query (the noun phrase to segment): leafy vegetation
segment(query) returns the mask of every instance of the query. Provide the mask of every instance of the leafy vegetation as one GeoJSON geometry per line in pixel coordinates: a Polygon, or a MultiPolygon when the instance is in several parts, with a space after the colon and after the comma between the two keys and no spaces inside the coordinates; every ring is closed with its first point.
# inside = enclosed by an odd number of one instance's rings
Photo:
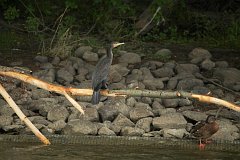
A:
{"type": "MultiPolygon", "coordinates": [[[[184,0],[178,1],[167,0],[139,1],[105,0],[59,0],[57,4],[53,1],[42,1],[14,0],[10,1],[4,0],[0,0],[0,9],[3,11],[1,16],[8,25],[6,25],[7,30],[0,30],[0,32],[10,33],[15,32],[23,32],[28,34],[28,37],[35,37],[39,42],[39,47],[42,52],[47,52],[52,54],[58,52],[60,55],[71,52],[71,47],[67,47],[74,44],[76,46],[79,41],[77,39],[84,36],[93,35],[97,35],[104,40],[130,40],[151,41],[169,43],[175,43],[179,44],[194,43],[201,45],[217,47],[239,48],[240,44],[240,29],[239,8],[240,4],[235,4],[234,0],[224,1],[213,0],[210,2],[206,0],[199,2],[195,0],[188,1],[184,0]],[[152,16],[157,8],[161,6],[161,9],[154,18],[152,23],[155,24],[151,29],[137,37],[134,35],[139,31],[135,27],[136,22],[147,6],[151,7],[152,16]],[[64,46],[65,48],[59,51],[64,46]]],[[[0,39],[4,39],[4,34],[1,34],[0,39]]],[[[14,44],[9,41],[9,45],[14,44]]]]}

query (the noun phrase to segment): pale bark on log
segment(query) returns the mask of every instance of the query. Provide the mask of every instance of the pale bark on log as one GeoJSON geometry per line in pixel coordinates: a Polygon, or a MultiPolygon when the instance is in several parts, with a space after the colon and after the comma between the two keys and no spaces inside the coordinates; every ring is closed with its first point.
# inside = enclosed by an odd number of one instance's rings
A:
{"type": "Polygon", "coordinates": [[[11,107],[21,120],[22,121],[27,125],[30,129],[40,140],[42,142],[47,145],[51,144],[50,143],[50,141],[35,127],[32,123],[23,113],[19,108],[17,105],[6,91],[0,83],[0,93],[9,105],[11,107]]]}
{"type": "MultiPolygon", "coordinates": [[[[211,103],[223,106],[229,108],[238,112],[240,112],[240,107],[235,104],[213,97],[205,95],[200,95],[182,91],[165,91],[159,90],[161,91],[141,90],[101,90],[101,94],[105,96],[113,96],[111,97],[124,96],[150,97],[167,98],[193,98],[203,102],[211,103]]],[[[93,93],[92,89],[84,89],[65,87],[48,83],[33,77],[29,75],[23,74],[23,73],[7,67],[0,66],[0,75],[15,78],[27,83],[31,84],[43,89],[47,90],[51,92],[55,92],[63,95],[84,115],[84,111],[80,105],[72,98],[71,98],[69,94],[79,96],[91,96],[93,93]]],[[[45,137],[41,133],[29,120],[21,111],[2,86],[0,84],[0,92],[22,121],[24,121],[26,124],[39,139],[45,144],[50,144],[49,140],[45,137]]]]}
{"type": "MultiPolygon", "coordinates": [[[[224,106],[233,110],[240,112],[240,106],[217,98],[205,95],[200,95],[182,91],[165,91],[159,90],[161,91],[141,90],[102,90],[101,93],[102,95],[107,96],[117,97],[118,96],[131,96],[148,97],[169,98],[193,98],[203,102],[211,103],[224,106]]],[[[92,89],[86,89],[72,88],[54,85],[43,81],[33,77],[29,75],[26,75],[21,73],[9,71],[3,71],[3,73],[0,69],[0,75],[6,76],[18,79],[30,84],[34,85],[40,88],[53,92],[57,92],[57,93],[65,95],[66,93],[77,96],[91,96],[93,92],[92,89]]]]}

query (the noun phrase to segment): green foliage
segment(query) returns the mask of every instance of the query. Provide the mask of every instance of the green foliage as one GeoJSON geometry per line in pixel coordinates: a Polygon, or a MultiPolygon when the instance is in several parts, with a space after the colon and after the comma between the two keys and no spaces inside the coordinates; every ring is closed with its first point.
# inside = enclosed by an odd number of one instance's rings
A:
{"type": "Polygon", "coordinates": [[[88,37],[83,39],[82,40],[81,38],[80,43],[86,44],[84,45],[90,46],[96,48],[102,48],[104,44],[102,43],[100,42],[102,41],[98,41],[100,40],[94,37],[88,37]]]}
{"type": "Polygon", "coordinates": [[[0,48],[3,50],[9,50],[13,48],[17,48],[18,44],[24,40],[20,35],[15,33],[16,32],[2,31],[0,35],[0,48]]]}
{"type": "MultiPolygon", "coordinates": [[[[93,2],[93,6],[98,7],[96,6],[101,6],[101,10],[103,11],[104,9],[106,14],[106,12],[110,13],[114,13],[118,15],[120,15],[124,14],[129,11],[130,11],[130,7],[125,3],[123,2],[125,1],[119,0],[107,0],[109,1],[103,0],[94,0],[93,2]]],[[[97,14],[104,14],[104,12],[100,13],[97,14]]]]}
{"type": "Polygon", "coordinates": [[[239,46],[240,46],[240,21],[238,20],[233,20],[229,26],[226,31],[228,34],[227,33],[227,38],[226,38],[228,43],[229,43],[228,45],[232,47],[239,46]]]}
{"type": "Polygon", "coordinates": [[[153,58],[162,62],[166,62],[170,61],[171,57],[172,59],[171,55],[167,54],[163,54],[165,55],[157,55],[153,57],[153,58]]]}
{"type": "Polygon", "coordinates": [[[87,14],[91,17],[87,23],[96,26],[96,30],[100,30],[101,34],[105,34],[106,39],[111,40],[118,40],[122,37],[128,36],[133,34],[133,31],[131,31],[132,26],[132,22],[130,22],[130,19],[123,17],[130,17],[134,15],[135,13],[135,9],[125,2],[121,0],[107,0],[109,1],[103,0],[94,0],[92,4],[93,5],[88,8],[89,12],[87,14]]]}
{"type": "Polygon", "coordinates": [[[58,47],[64,44],[70,44],[65,41],[75,40],[74,36],[79,37],[79,32],[87,34],[97,35],[101,37],[105,40],[133,40],[135,33],[139,31],[135,29],[135,24],[140,16],[151,2],[151,11],[153,15],[160,6],[161,10],[158,12],[153,21],[154,27],[145,34],[140,36],[137,40],[161,42],[168,43],[178,43],[182,44],[194,42],[201,45],[220,47],[235,47],[239,48],[240,44],[240,21],[238,13],[234,15],[229,12],[215,12],[216,16],[203,11],[197,11],[192,8],[187,1],[160,0],[146,1],[134,1],[112,0],[59,0],[57,4],[55,1],[44,1],[14,0],[10,1],[4,0],[0,0],[0,8],[3,12],[4,19],[9,22],[14,22],[14,24],[23,23],[25,30],[30,36],[34,34],[39,40],[44,47],[48,48],[47,44],[52,47],[58,43],[58,47]],[[138,8],[140,3],[145,5],[141,8],[138,8]],[[45,42],[50,39],[51,43],[45,42]],[[57,43],[58,39],[62,42],[57,43]]]}
{"type": "Polygon", "coordinates": [[[27,17],[26,24],[26,28],[28,32],[37,32],[40,25],[40,23],[39,18],[35,17],[29,17],[31,16],[27,17]]]}
{"type": "Polygon", "coordinates": [[[66,7],[72,9],[77,9],[78,8],[77,3],[77,1],[75,0],[66,0],[65,3],[66,7]]]}
{"type": "Polygon", "coordinates": [[[9,6],[5,12],[4,13],[4,17],[8,22],[9,20],[9,22],[14,20],[19,17],[19,9],[16,9],[16,6],[9,6]]]}

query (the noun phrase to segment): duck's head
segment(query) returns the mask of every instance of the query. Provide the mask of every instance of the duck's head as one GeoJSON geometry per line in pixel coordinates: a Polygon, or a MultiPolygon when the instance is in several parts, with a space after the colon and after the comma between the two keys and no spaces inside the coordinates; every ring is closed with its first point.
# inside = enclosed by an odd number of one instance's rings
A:
{"type": "Polygon", "coordinates": [[[212,123],[216,121],[216,117],[212,115],[209,115],[206,120],[206,123],[212,123]]]}

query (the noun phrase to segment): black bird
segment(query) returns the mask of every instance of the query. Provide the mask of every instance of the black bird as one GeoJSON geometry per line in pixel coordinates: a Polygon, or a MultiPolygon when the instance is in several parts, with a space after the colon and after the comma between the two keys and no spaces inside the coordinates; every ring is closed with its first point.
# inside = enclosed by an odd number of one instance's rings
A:
{"type": "Polygon", "coordinates": [[[206,144],[207,142],[208,144],[208,139],[219,130],[219,126],[216,122],[216,120],[215,116],[211,115],[209,115],[206,120],[207,121],[201,121],[195,124],[190,131],[190,132],[194,137],[198,138],[200,142],[199,147],[200,149],[204,149],[206,144]]]}
{"type": "Polygon", "coordinates": [[[113,56],[112,49],[125,43],[113,42],[107,47],[107,54],[102,57],[98,62],[92,76],[92,85],[93,93],[91,103],[94,104],[98,104],[100,100],[100,89],[107,89],[107,84],[106,84],[110,66],[112,63],[113,56]]]}

